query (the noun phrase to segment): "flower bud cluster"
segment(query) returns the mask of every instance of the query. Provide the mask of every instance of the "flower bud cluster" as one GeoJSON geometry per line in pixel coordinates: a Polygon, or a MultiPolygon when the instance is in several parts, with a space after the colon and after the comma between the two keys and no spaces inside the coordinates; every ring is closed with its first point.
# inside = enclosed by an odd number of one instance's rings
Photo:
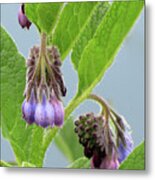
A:
{"type": "Polygon", "coordinates": [[[117,134],[113,131],[110,125],[105,119],[104,115],[96,116],[92,113],[91,113],[84,115],[79,117],[79,118],[75,123],[75,131],[77,134],[79,138],[79,142],[83,145],[84,149],[84,153],[86,157],[91,158],[91,167],[93,168],[110,169],[116,169],[118,168],[121,161],[124,160],[129,153],[132,149],[132,139],[127,138],[128,131],[124,129],[126,129],[126,124],[121,119],[120,121],[117,125],[121,124],[120,125],[119,127],[123,126],[122,128],[118,129],[117,130],[117,134]]]}
{"type": "Polygon", "coordinates": [[[65,88],[62,76],[61,69],[60,71],[61,62],[59,53],[56,47],[47,47],[45,56],[42,57],[45,59],[40,59],[40,48],[35,46],[31,50],[29,59],[27,61],[27,67],[26,86],[24,94],[25,98],[25,99],[22,105],[22,109],[23,117],[29,125],[30,124],[35,123],[36,125],[44,127],[44,128],[49,126],[52,127],[56,126],[60,127],[63,125],[64,119],[64,110],[63,105],[61,101],[61,96],[65,96],[66,94],[66,88],[65,88]],[[41,64],[43,60],[44,64],[41,64]]]}
{"type": "Polygon", "coordinates": [[[23,28],[27,27],[25,28],[29,29],[31,25],[31,23],[27,17],[26,18],[25,11],[25,7],[23,3],[20,7],[18,14],[18,20],[21,27],[23,28]]]}

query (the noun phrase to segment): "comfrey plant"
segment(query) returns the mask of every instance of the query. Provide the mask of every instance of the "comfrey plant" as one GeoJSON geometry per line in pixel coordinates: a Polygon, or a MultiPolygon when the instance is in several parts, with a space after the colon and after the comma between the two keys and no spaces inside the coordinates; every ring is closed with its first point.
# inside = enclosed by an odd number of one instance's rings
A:
{"type": "MultiPolygon", "coordinates": [[[[0,27],[1,33],[0,40],[1,47],[0,51],[1,63],[0,69],[1,75],[1,130],[3,137],[7,139],[10,143],[15,156],[16,162],[10,162],[0,161],[1,166],[38,167],[46,167],[46,151],[53,141],[57,147],[65,156],[70,164],[67,168],[114,169],[144,169],[144,141],[133,150],[133,140],[131,136],[130,129],[125,119],[120,115],[101,97],[91,93],[97,84],[101,86],[100,82],[106,72],[113,62],[121,45],[132,28],[143,8],[145,2],[136,0],[129,2],[123,1],[103,2],[76,2],[68,3],[64,2],[42,3],[25,3],[18,6],[17,15],[14,19],[19,21],[19,26],[23,34],[21,44],[25,42],[24,34],[26,29],[27,38],[31,39],[32,30],[36,29],[38,32],[40,44],[32,47],[29,51],[29,57],[25,59],[17,48],[15,42],[4,27],[0,27]],[[78,120],[74,122],[75,119],[72,113],[83,102],[88,99],[95,100],[101,105],[101,112],[95,115],[92,111],[80,116],[78,120]],[[70,65],[65,76],[67,80],[63,78],[61,68],[66,57],[70,58],[74,71],[78,78],[78,85],[76,86],[75,82],[70,80],[70,65]],[[72,83],[70,87],[77,87],[75,96],[72,98],[71,88],[65,88],[64,81],[72,83]],[[70,102],[64,106],[63,100],[67,93],[67,101],[70,96],[70,102]]],[[[47,159],[55,153],[50,152],[47,159]]],[[[13,30],[17,31],[14,25],[13,30]]],[[[137,55],[134,60],[136,62],[137,55]]],[[[50,166],[54,167],[54,163],[50,166]]]]}
{"type": "Polygon", "coordinates": [[[103,110],[100,115],[96,116],[92,113],[87,114],[79,117],[79,120],[75,121],[75,125],[76,125],[75,131],[78,135],[79,139],[79,141],[84,147],[84,153],[86,157],[91,158],[91,167],[93,168],[108,169],[118,169],[119,165],[129,154],[133,149],[133,144],[132,139],[130,133],[127,129],[127,126],[125,120],[123,119],[112,110],[102,98],[92,94],[89,97],[99,102],[102,106],[103,110]]]}

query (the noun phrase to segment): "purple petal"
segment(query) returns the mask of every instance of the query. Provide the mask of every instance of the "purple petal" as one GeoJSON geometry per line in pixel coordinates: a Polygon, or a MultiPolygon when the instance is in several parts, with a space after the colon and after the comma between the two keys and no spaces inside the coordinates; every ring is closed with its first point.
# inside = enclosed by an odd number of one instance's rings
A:
{"type": "Polygon", "coordinates": [[[126,131],[125,134],[126,146],[123,145],[121,141],[118,148],[118,159],[120,163],[124,160],[125,160],[128,155],[132,152],[133,148],[133,141],[130,133],[126,131]]]}
{"type": "Polygon", "coordinates": [[[49,123],[46,118],[45,104],[44,106],[42,103],[38,103],[36,108],[35,115],[35,123],[40,126],[45,127],[46,127],[50,124],[49,123]]]}
{"type": "Polygon", "coordinates": [[[54,116],[55,114],[54,124],[59,127],[63,127],[62,126],[64,122],[64,110],[63,106],[61,102],[53,98],[51,102],[52,102],[54,109],[54,116]]]}
{"type": "Polygon", "coordinates": [[[91,161],[91,168],[93,168],[106,169],[113,170],[118,169],[119,165],[119,161],[115,158],[109,157],[110,156],[106,156],[103,158],[98,157],[100,156],[96,157],[98,156],[93,156],[92,160],[91,161]]]}
{"type": "Polygon", "coordinates": [[[24,101],[22,105],[22,109],[23,117],[27,122],[28,124],[32,124],[34,121],[34,116],[35,108],[35,104],[31,104],[31,103],[25,100],[24,101]]]}
{"type": "Polygon", "coordinates": [[[102,160],[102,161],[100,165],[100,169],[106,169],[113,170],[118,169],[119,165],[119,161],[115,158],[111,158],[107,156],[102,160]]]}
{"type": "Polygon", "coordinates": [[[42,98],[42,103],[38,103],[35,114],[35,120],[36,124],[42,126],[42,127],[46,127],[50,125],[52,128],[54,125],[54,109],[52,104],[47,101],[45,94],[44,94],[42,98]]]}
{"type": "Polygon", "coordinates": [[[23,29],[24,28],[27,27],[28,30],[31,25],[31,23],[26,16],[24,12],[24,4],[22,4],[19,10],[18,15],[18,19],[19,23],[23,29]]]}

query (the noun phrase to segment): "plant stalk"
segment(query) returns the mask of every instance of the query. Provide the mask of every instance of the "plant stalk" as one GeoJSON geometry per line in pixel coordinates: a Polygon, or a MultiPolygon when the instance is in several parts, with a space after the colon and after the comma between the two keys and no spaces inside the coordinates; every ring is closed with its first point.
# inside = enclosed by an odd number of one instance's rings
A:
{"type": "Polygon", "coordinates": [[[101,105],[103,109],[102,110],[102,111],[103,116],[105,113],[105,119],[108,123],[110,112],[110,111],[109,107],[104,99],[94,94],[91,94],[87,97],[90,99],[92,99],[96,101],[100,104],[101,104],[101,105]]]}

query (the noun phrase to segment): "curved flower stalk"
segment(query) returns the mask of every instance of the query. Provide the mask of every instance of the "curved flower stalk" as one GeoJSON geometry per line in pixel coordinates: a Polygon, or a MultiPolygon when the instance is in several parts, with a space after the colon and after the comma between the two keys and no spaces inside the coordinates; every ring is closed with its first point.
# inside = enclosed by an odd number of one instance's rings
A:
{"type": "Polygon", "coordinates": [[[23,3],[20,7],[18,14],[18,21],[19,23],[22,28],[26,28],[29,29],[31,25],[31,23],[27,17],[26,18],[25,12],[25,8],[23,3]]]}
{"type": "Polygon", "coordinates": [[[62,127],[64,120],[64,110],[63,105],[61,101],[61,96],[66,96],[66,88],[65,88],[60,68],[61,64],[60,56],[58,51],[56,47],[52,46],[53,47],[46,47],[46,35],[42,33],[41,47],[33,47],[31,50],[29,59],[27,61],[27,65],[26,86],[24,94],[25,98],[22,107],[23,117],[28,124],[36,123],[35,124],[44,128],[49,127],[47,126],[53,127],[55,126],[62,127]]]}
{"type": "Polygon", "coordinates": [[[95,95],[90,95],[89,99],[90,98],[91,98],[97,101],[102,105],[103,109],[103,110],[100,115],[94,115],[94,113],[89,113],[85,115],[80,116],[78,120],[74,122],[76,126],[75,131],[78,135],[79,139],[79,141],[84,147],[84,152],[85,156],[91,159],[91,168],[108,169],[118,169],[119,165],[128,155],[132,150],[133,148],[133,144],[131,134],[129,139],[129,135],[128,128],[127,130],[127,125],[124,120],[111,109],[104,100],[99,97],[95,95]],[[111,120],[112,118],[112,122],[110,122],[111,120]],[[113,121],[113,125],[112,127],[112,123],[113,121]]]}

